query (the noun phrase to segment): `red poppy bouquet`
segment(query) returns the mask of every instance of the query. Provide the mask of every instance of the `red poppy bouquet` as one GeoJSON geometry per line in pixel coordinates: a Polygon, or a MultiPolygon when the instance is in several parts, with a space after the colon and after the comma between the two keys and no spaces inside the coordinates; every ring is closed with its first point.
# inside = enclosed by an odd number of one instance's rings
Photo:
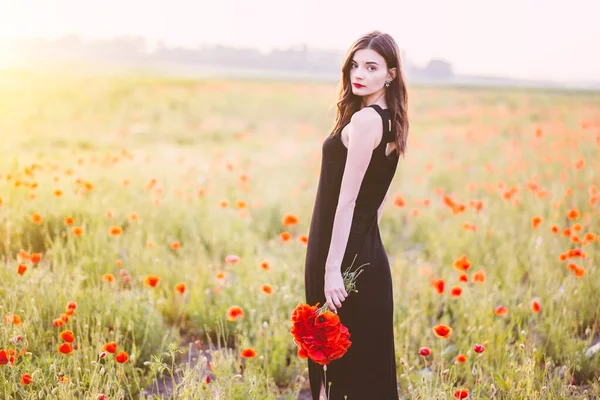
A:
{"type": "MultiPolygon", "coordinates": [[[[313,306],[306,304],[299,303],[291,314],[293,325],[290,332],[293,336],[293,340],[298,347],[298,356],[304,359],[311,358],[316,364],[327,365],[332,361],[342,357],[351,345],[349,329],[341,323],[338,315],[330,311],[327,302],[319,308],[319,303],[313,306]]],[[[356,279],[362,271],[362,267],[369,263],[361,265],[356,271],[351,271],[352,265],[342,274],[347,293],[356,292],[356,279]]],[[[352,263],[356,260],[356,256],[352,263]]]]}

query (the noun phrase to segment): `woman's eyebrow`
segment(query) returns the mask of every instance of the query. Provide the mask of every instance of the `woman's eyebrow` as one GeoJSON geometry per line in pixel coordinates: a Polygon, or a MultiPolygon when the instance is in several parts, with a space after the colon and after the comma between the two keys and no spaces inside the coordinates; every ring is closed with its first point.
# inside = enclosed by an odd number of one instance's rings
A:
{"type": "MultiPolygon", "coordinates": [[[[377,65],[379,64],[373,61],[368,61],[364,64],[372,64],[377,65]]],[[[353,63],[358,63],[354,60],[352,60],[353,63]]]]}

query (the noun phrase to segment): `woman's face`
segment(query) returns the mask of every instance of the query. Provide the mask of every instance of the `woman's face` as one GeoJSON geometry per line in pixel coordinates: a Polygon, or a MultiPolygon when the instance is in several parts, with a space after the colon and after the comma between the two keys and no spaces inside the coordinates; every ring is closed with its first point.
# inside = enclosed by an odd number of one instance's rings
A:
{"type": "Polygon", "coordinates": [[[351,62],[350,73],[350,80],[353,94],[360,96],[368,96],[383,89],[386,81],[390,78],[385,60],[381,55],[374,50],[370,49],[360,49],[355,52],[351,62]]]}

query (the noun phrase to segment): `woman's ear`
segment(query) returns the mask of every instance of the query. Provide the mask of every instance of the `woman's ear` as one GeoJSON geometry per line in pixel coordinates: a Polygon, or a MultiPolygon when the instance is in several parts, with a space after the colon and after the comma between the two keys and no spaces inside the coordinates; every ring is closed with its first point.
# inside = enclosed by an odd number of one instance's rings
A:
{"type": "Polygon", "coordinates": [[[396,78],[397,69],[395,68],[390,68],[388,72],[388,80],[392,81],[393,80],[396,78]]]}

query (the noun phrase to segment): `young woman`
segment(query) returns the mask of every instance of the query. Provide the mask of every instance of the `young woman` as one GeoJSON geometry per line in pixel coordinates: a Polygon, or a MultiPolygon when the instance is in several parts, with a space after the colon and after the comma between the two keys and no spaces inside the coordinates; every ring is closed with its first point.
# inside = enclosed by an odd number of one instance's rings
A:
{"type": "Polygon", "coordinates": [[[404,155],[409,127],[407,116],[407,95],[398,46],[390,35],[374,30],[358,38],[348,51],[343,64],[336,121],[333,131],[323,142],[320,177],[311,222],[305,264],[305,291],[307,304],[328,304],[331,310],[339,315],[341,321],[350,331],[352,343],[345,356],[328,364],[326,378],[322,366],[308,360],[310,385],[313,399],[340,400],[381,400],[398,399],[393,324],[393,293],[389,261],[382,242],[378,225],[389,187],[396,170],[400,155],[404,155]],[[353,268],[368,263],[356,281],[357,293],[347,294],[341,274],[354,262],[353,268]]]}

